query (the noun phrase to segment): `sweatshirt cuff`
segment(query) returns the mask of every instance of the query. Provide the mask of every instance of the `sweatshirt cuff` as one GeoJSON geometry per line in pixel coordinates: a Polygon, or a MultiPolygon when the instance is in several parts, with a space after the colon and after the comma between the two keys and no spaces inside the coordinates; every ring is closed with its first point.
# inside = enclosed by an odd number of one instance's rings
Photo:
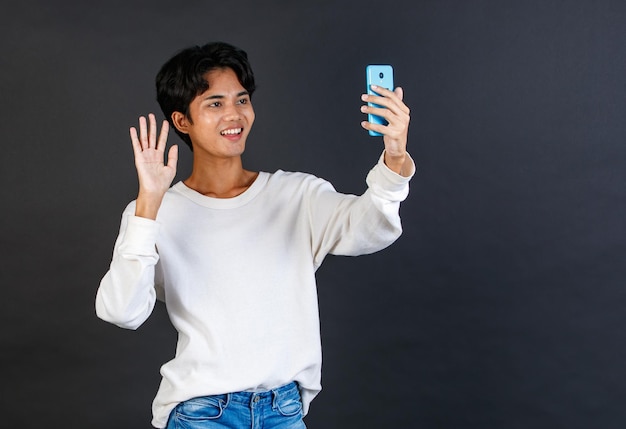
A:
{"type": "Polygon", "coordinates": [[[396,173],[387,167],[384,162],[384,150],[377,163],[370,171],[366,179],[367,184],[374,194],[389,201],[403,201],[408,196],[409,186],[409,182],[415,173],[415,163],[407,151],[407,155],[411,163],[411,174],[407,177],[403,176],[396,173]]]}
{"type": "Polygon", "coordinates": [[[128,253],[138,255],[152,255],[156,253],[155,245],[160,229],[160,224],[153,220],[132,215],[128,215],[127,223],[123,239],[120,245],[120,250],[124,253],[128,253]]]}

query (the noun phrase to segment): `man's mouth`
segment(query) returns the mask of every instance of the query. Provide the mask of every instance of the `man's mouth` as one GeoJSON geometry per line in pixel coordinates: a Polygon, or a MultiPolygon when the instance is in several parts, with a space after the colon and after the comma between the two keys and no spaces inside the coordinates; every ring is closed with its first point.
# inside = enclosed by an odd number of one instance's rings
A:
{"type": "Polygon", "coordinates": [[[227,129],[220,132],[220,134],[224,136],[229,135],[236,135],[241,134],[241,133],[243,130],[243,128],[234,128],[232,129],[227,129]]]}

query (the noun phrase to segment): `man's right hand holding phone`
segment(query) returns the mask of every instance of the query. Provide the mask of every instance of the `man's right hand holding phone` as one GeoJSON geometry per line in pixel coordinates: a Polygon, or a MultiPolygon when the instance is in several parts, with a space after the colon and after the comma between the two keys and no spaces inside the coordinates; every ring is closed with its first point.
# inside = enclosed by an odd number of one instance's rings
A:
{"type": "Polygon", "coordinates": [[[403,91],[401,87],[398,87],[393,91],[374,85],[370,88],[379,95],[373,95],[363,94],[360,99],[368,103],[372,103],[382,107],[372,107],[367,105],[361,106],[361,112],[368,114],[372,114],[383,117],[387,121],[387,125],[376,124],[366,121],[362,121],[361,124],[364,129],[375,131],[383,135],[383,140],[385,148],[385,152],[384,161],[388,168],[401,175],[407,177],[411,174],[411,170],[412,163],[407,155],[406,150],[408,135],[408,128],[410,120],[410,110],[407,105],[403,103],[403,91]]]}

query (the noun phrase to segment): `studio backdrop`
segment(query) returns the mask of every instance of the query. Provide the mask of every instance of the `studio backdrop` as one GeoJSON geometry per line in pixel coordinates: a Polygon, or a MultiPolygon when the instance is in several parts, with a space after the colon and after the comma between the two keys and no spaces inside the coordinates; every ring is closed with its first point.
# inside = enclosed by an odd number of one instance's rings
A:
{"type": "MultiPolygon", "coordinates": [[[[0,103],[1,166],[0,281],[3,295],[0,317],[2,427],[150,428],[151,404],[160,380],[159,367],[174,356],[176,337],[162,303],[138,331],[127,331],[101,321],[95,316],[94,301],[99,282],[108,267],[123,208],[136,196],[138,187],[128,132],[139,116],[152,112],[163,118],[155,99],[154,77],[163,61],[186,46],[221,40],[247,50],[259,85],[253,99],[256,118],[243,159],[247,169],[303,171],[329,180],[340,193],[364,193],[366,175],[382,153],[382,141],[360,128],[366,64],[392,64],[411,113],[408,149],[418,167],[400,211],[404,232],[397,242],[381,252],[361,257],[328,257],[317,273],[323,349],[322,389],[304,422],[312,429],[379,428],[581,428],[625,428],[626,366],[626,215],[626,3],[619,1],[543,1],[447,0],[275,2],[160,1],[96,2],[25,0],[4,5],[0,14],[0,103]]],[[[182,144],[177,181],[190,174],[191,154],[182,144]]],[[[172,132],[168,144],[182,143],[172,132]]]]}

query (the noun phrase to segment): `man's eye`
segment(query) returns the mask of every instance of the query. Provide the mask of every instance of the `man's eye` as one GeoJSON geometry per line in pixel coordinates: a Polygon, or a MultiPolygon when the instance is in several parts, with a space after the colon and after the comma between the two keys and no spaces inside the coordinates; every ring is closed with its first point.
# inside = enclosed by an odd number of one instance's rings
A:
{"type": "Polygon", "coordinates": [[[221,105],[221,103],[219,102],[215,102],[211,104],[210,103],[209,107],[220,107],[221,105]]]}
{"type": "Polygon", "coordinates": [[[248,99],[244,98],[245,99],[240,99],[239,102],[239,104],[246,104],[248,103],[248,99]]]}

